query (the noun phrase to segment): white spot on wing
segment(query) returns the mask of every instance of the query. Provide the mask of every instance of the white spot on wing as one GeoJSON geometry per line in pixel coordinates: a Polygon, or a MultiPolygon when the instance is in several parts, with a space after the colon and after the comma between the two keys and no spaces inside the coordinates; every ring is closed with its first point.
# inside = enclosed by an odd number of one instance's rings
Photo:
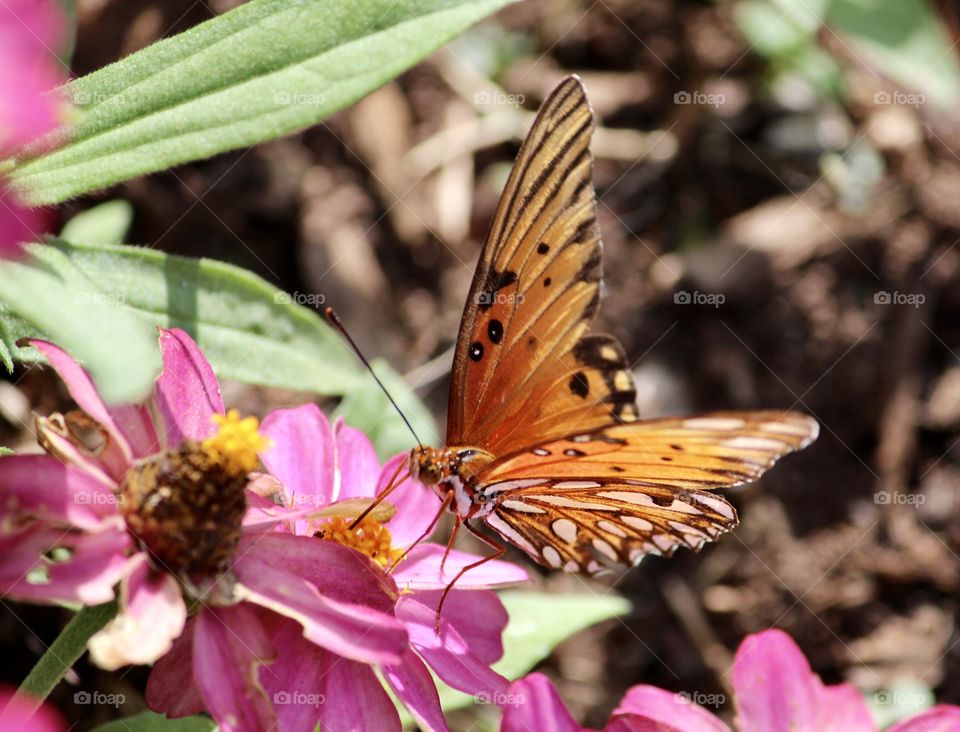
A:
{"type": "Polygon", "coordinates": [[[697,417],[683,420],[681,424],[683,428],[693,429],[729,431],[740,429],[745,426],[744,420],[738,418],[720,417],[697,417]]]}
{"type": "Polygon", "coordinates": [[[551,525],[553,531],[559,538],[568,543],[572,543],[576,541],[578,530],[577,525],[569,519],[563,518],[554,521],[551,525]]]}
{"type": "Polygon", "coordinates": [[[525,488],[538,485],[543,485],[546,481],[541,478],[534,478],[530,479],[521,479],[501,482],[492,484],[484,487],[484,490],[488,493],[498,493],[511,490],[525,488]]]}
{"type": "Polygon", "coordinates": [[[598,538],[593,538],[592,543],[593,547],[599,552],[614,562],[618,561],[619,557],[613,546],[605,540],[598,538]]]}
{"type": "Polygon", "coordinates": [[[486,523],[504,538],[528,553],[533,556],[537,556],[537,549],[521,534],[504,520],[497,513],[493,513],[485,518],[486,523]]]}
{"type": "Polygon", "coordinates": [[[622,530],[618,525],[606,520],[597,521],[597,527],[601,530],[622,538],[626,538],[628,536],[626,532],[622,530]]]}
{"type": "Polygon", "coordinates": [[[784,442],[773,438],[757,437],[741,435],[723,442],[724,446],[741,449],[782,452],[788,447],[784,442]]]}
{"type": "Polygon", "coordinates": [[[734,511],[732,506],[723,498],[707,493],[698,493],[692,495],[692,499],[696,502],[706,507],[716,513],[730,520],[734,520],[734,511]]]}
{"type": "Polygon", "coordinates": [[[577,573],[580,571],[580,567],[578,563],[574,560],[570,560],[564,565],[563,570],[568,573],[577,573]]]}
{"type": "Polygon", "coordinates": [[[562,558],[557,549],[549,545],[547,545],[542,548],[542,555],[549,565],[554,568],[559,568],[562,563],[562,558]]]}
{"type": "Polygon", "coordinates": [[[561,481],[552,485],[553,488],[565,490],[569,489],[572,490],[577,489],[598,488],[602,484],[594,481],[561,481]]]}
{"type": "Polygon", "coordinates": [[[620,516],[621,521],[632,527],[642,531],[651,531],[654,529],[654,525],[649,521],[641,517],[628,515],[620,516]]]}
{"type": "Polygon", "coordinates": [[[520,500],[511,499],[503,501],[502,506],[507,509],[525,513],[542,514],[547,512],[543,509],[520,500]]]}
{"type": "Polygon", "coordinates": [[[648,494],[641,492],[613,491],[603,491],[596,494],[602,497],[621,501],[635,505],[651,507],[655,506],[654,502],[648,494]]]}
{"type": "Polygon", "coordinates": [[[617,511],[617,508],[599,503],[580,501],[560,495],[554,495],[538,494],[526,496],[527,500],[534,500],[551,505],[567,508],[574,508],[599,511],[604,510],[613,511],[617,511]]]}

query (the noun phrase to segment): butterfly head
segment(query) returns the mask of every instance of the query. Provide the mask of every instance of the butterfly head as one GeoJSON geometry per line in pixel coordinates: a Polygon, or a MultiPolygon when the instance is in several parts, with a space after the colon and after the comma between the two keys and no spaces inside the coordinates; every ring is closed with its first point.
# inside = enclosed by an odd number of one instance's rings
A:
{"type": "Polygon", "coordinates": [[[417,446],[411,451],[409,462],[409,469],[412,478],[428,486],[433,486],[439,483],[445,476],[445,468],[449,469],[447,463],[439,453],[443,452],[431,447],[417,446]]]}

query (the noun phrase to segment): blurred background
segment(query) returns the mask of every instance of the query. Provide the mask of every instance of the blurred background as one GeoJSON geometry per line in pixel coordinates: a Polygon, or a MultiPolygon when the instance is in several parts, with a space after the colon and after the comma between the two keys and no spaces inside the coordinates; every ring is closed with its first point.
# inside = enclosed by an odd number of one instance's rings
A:
{"type": "MultiPolygon", "coordinates": [[[[599,727],[627,687],[642,682],[684,692],[730,717],[729,667],[742,636],[774,625],[790,632],[826,681],[852,680],[869,694],[881,717],[929,698],[960,704],[960,650],[956,628],[960,579],[960,210],[960,10],[948,0],[745,0],[715,3],[687,0],[527,0],[508,8],[360,103],[301,134],[131,182],[62,207],[63,219],[105,200],[127,199],[135,210],[129,241],[179,254],[219,258],[253,270],[306,305],[334,305],[367,355],[388,358],[433,410],[442,429],[452,348],[474,264],[520,140],[544,96],[567,72],[581,75],[599,123],[593,146],[607,282],[596,329],[617,335],[632,360],[643,416],[726,408],[806,409],[823,424],[817,444],[784,462],[757,485],[731,493],[743,525],[699,554],[681,551],[672,559],[649,558],[626,575],[594,580],[533,570],[539,588],[558,593],[620,593],[634,604],[630,615],[592,628],[563,643],[545,664],[578,719],[599,727]]],[[[78,0],[79,33],[73,70],[79,76],[237,5],[227,0],[78,0]]],[[[66,620],[60,609],[0,607],[1,681],[18,684],[66,620]]],[[[65,407],[66,394],[52,374],[35,368],[0,384],[0,442],[14,447],[33,443],[19,420],[65,407]]],[[[143,708],[143,669],[108,675],[82,663],[76,683],[125,693],[121,717],[143,708]]],[[[304,401],[303,395],[227,383],[226,401],[255,414],[304,401]]],[[[52,700],[84,729],[107,719],[108,707],[77,708],[63,684],[52,700]]],[[[474,711],[451,716],[453,729],[470,729],[474,711]]]]}

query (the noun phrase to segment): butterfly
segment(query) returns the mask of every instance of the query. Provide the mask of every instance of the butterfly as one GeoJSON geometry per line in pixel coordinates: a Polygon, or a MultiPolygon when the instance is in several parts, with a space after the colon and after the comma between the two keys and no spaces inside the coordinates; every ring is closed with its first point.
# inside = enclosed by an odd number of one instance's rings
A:
{"type": "Polygon", "coordinates": [[[414,447],[408,465],[412,477],[431,487],[458,521],[502,554],[507,549],[471,528],[469,521],[478,520],[543,566],[594,575],[612,564],[635,565],[644,555],[669,555],[681,545],[696,549],[738,525],[735,507],[712,490],[755,481],[783,455],[811,444],[818,434],[818,423],[804,413],[777,411],[734,411],[655,419],[638,419],[635,388],[623,348],[612,336],[587,333],[600,301],[601,250],[589,144],[595,121],[583,86],[576,76],[567,76],[545,100],[517,156],[480,257],[460,324],[449,394],[446,447],[414,447]]]}

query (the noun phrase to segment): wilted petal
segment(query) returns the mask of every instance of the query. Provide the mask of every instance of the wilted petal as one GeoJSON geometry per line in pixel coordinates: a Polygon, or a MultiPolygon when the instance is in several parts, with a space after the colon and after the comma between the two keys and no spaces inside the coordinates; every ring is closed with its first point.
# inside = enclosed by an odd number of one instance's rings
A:
{"type": "Polygon", "coordinates": [[[439,636],[436,632],[436,614],[434,609],[409,596],[404,596],[397,602],[396,615],[406,626],[410,639],[410,643],[438,676],[447,684],[466,693],[478,695],[483,694],[494,696],[505,691],[509,683],[506,679],[490,669],[488,665],[474,654],[468,642],[450,622],[442,618],[439,636]]]}
{"type": "Polygon", "coordinates": [[[948,705],[938,705],[916,715],[889,728],[886,732],[957,732],[960,728],[960,707],[948,705]]]}
{"type": "Polygon", "coordinates": [[[372,444],[365,434],[359,430],[346,425],[342,418],[338,418],[333,427],[333,431],[336,448],[336,475],[335,480],[340,490],[334,500],[357,497],[373,497],[380,473],[380,463],[372,444]]]}
{"type": "MultiPolygon", "coordinates": [[[[640,685],[630,688],[612,715],[615,718],[621,715],[631,715],[635,718],[620,720],[619,726],[626,730],[640,727],[641,722],[660,726],[664,729],[674,729],[680,732],[729,732],[729,728],[713,714],[679,694],[648,685],[640,685]]],[[[611,724],[605,729],[610,730],[611,724]]]]}
{"type": "Polygon", "coordinates": [[[174,640],[183,630],[187,614],[179,583],[171,575],[152,570],[146,560],[145,555],[140,555],[140,562],[121,582],[120,612],[103,629],[92,636],[88,644],[92,660],[99,666],[107,670],[114,670],[122,666],[152,663],[169,651],[174,640]]]}
{"type": "Polygon", "coordinates": [[[264,452],[262,459],[267,469],[281,481],[293,507],[310,504],[321,507],[333,501],[336,491],[334,483],[335,453],[335,444],[332,430],[325,416],[316,405],[311,403],[292,409],[283,409],[272,412],[263,420],[261,432],[272,440],[273,446],[264,452]]]}
{"type": "Polygon", "coordinates": [[[12,515],[19,521],[30,516],[41,521],[84,529],[95,529],[101,525],[106,517],[117,514],[116,497],[112,490],[88,474],[46,455],[13,455],[0,458],[0,490],[3,496],[0,506],[0,516],[12,515]]]}
{"type": "Polygon", "coordinates": [[[417,722],[420,729],[430,732],[446,732],[447,728],[435,683],[432,676],[423,661],[408,649],[400,662],[380,667],[384,677],[396,695],[400,699],[417,722]]]}
{"type": "MultiPolygon", "coordinates": [[[[442,574],[440,569],[446,547],[435,544],[422,543],[412,549],[404,560],[393,573],[394,579],[399,587],[413,590],[444,589],[457,576],[461,569],[470,564],[480,561],[483,557],[451,549],[444,565],[442,574]]],[[[509,562],[490,560],[469,570],[457,580],[456,587],[464,589],[497,588],[530,580],[526,570],[509,562]]]]}
{"type": "Polygon", "coordinates": [[[18,599],[42,602],[76,602],[87,605],[100,604],[114,599],[114,585],[131,570],[133,560],[126,555],[132,546],[130,536],[119,520],[94,533],[80,534],[38,524],[34,524],[16,533],[0,536],[0,595],[8,595],[18,599]],[[70,554],[65,560],[51,559],[46,555],[56,555],[60,550],[70,554]],[[46,577],[36,577],[40,572],[46,577]]]}
{"type": "Polygon", "coordinates": [[[211,416],[224,413],[224,406],[218,382],[212,368],[200,349],[188,334],[179,329],[160,329],[160,344],[162,359],[162,371],[157,380],[155,395],[156,405],[162,420],[160,440],[167,446],[175,447],[186,439],[201,440],[213,434],[216,428],[211,416]]]}
{"type": "Polygon", "coordinates": [[[155,663],[148,679],[146,694],[147,705],[153,711],[164,714],[170,718],[178,718],[198,714],[204,710],[204,703],[194,681],[192,656],[193,652],[193,638],[196,616],[189,618],[180,636],[174,640],[171,650],[155,663]]]}
{"type": "MultiPolygon", "coordinates": [[[[241,550],[234,571],[242,586],[245,599],[296,621],[303,626],[303,634],[307,639],[345,657],[372,663],[382,663],[396,661],[407,642],[404,628],[397,620],[383,611],[366,606],[341,602],[321,594],[317,587],[292,567],[283,565],[284,555],[270,556],[270,542],[288,552],[295,545],[290,539],[299,543],[300,561],[307,561],[319,555],[312,547],[328,543],[307,537],[278,534],[264,535],[249,553],[241,550]]],[[[362,584],[369,581],[369,576],[361,574],[350,579],[352,583],[362,584]]]]}
{"type": "Polygon", "coordinates": [[[500,732],[529,732],[533,730],[540,732],[581,732],[582,728],[570,714],[552,683],[543,674],[533,673],[513,683],[505,694],[497,700],[503,710],[503,715],[500,732]]]}
{"type": "Polygon", "coordinates": [[[68,353],[54,344],[38,339],[31,339],[30,344],[45,356],[64,382],[71,396],[83,412],[102,426],[109,436],[104,453],[98,456],[98,460],[105,465],[109,474],[115,479],[119,480],[131,462],[132,454],[129,443],[117,424],[111,411],[101,399],[90,377],[68,353]]]}
{"type": "Polygon", "coordinates": [[[832,687],[828,691],[811,669],[805,657],[791,638],[780,630],[772,629],[748,637],[741,643],[735,658],[732,677],[736,703],[739,729],[743,732],[766,732],[777,729],[788,729],[803,732],[874,732],[875,728],[863,697],[852,687],[832,687]]]}
{"type": "Polygon", "coordinates": [[[243,603],[227,607],[204,607],[197,617],[194,632],[193,656],[195,681],[208,711],[218,723],[221,732],[259,732],[275,728],[276,718],[271,704],[258,679],[259,667],[272,661],[276,654],[253,609],[243,603]]]}

